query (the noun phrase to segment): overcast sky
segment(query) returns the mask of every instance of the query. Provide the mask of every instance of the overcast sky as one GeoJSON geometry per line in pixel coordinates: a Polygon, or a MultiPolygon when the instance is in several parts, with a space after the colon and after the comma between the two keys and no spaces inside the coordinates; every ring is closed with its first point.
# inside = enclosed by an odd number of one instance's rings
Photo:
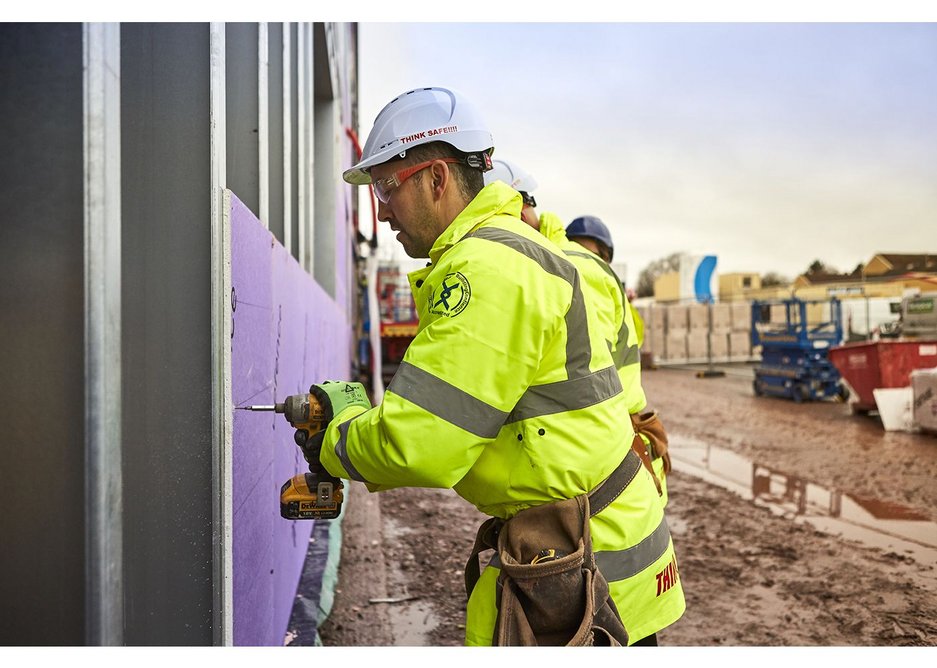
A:
{"type": "MultiPolygon", "coordinates": [[[[359,27],[360,127],[362,145],[380,108],[401,92],[426,85],[458,88],[478,105],[494,135],[495,155],[518,163],[538,180],[537,209],[557,213],[565,223],[582,214],[598,215],[612,228],[617,261],[626,263],[629,286],[648,262],[675,252],[717,255],[719,273],[776,271],[793,278],[817,258],[845,272],[879,252],[937,252],[937,23],[463,23],[361,23],[359,27]]],[[[383,223],[378,236],[402,258],[406,257],[383,223]]]]}

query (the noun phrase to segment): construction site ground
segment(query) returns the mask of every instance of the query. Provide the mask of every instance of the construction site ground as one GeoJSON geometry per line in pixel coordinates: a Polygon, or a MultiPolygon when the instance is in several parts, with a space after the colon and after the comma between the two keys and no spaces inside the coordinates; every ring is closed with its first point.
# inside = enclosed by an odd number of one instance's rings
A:
{"type": "MultiPolygon", "coordinates": [[[[699,377],[694,368],[662,368],[644,371],[645,392],[669,431],[675,470],[668,479],[670,499],[667,511],[687,600],[685,616],[658,634],[660,645],[675,647],[796,647],[937,646],[937,436],[884,431],[876,415],[853,415],[847,404],[830,402],[803,403],[753,396],[751,365],[723,366],[723,377],[699,377]]],[[[343,524],[343,545],[333,609],[318,631],[325,646],[460,646],[463,641],[465,600],[463,566],[482,515],[448,489],[400,489],[373,495],[354,482],[343,524]]]]}

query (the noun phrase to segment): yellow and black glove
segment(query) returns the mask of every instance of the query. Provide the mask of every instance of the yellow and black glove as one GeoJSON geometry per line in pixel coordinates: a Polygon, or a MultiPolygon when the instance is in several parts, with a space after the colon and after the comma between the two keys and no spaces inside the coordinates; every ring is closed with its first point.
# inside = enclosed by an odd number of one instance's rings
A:
{"type": "Polygon", "coordinates": [[[313,384],[310,388],[310,393],[319,404],[323,412],[321,429],[311,436],[307,437],[308,432],[298,429],[295,434],[295,442],[299,445],[312,472],[321,471],[320,454],[325,434],[329,425],[335,417],[351,406],[359,406],[368,409],[372,407],[364,385],[358,382],[326,381],[321,384],[313,384]]]}

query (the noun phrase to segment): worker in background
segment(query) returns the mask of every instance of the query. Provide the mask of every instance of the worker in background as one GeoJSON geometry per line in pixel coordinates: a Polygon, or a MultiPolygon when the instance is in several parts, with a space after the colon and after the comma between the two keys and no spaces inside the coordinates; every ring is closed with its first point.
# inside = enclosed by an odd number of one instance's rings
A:
{"type": "MultiPolygon", "coordinates": [[[[378,219],[388,223],[409,256],[429,259],[427,266],[408,275],[419,314],[419,328],[380,404],[371,408],[354,401],[333,403],[329,427],[303,446],[307,460],[315,456],[332,475],[363,482],[371,492],[409,486],[451,488],[491,518],[483,527],[495,530],[499,551],[480,575],[478,558],[466,565],[467,645],[519,644],[501,631],[526,610],[517,604],[499,618],[499,608],[514,597],[517,570],[567,568],[570,559],[588,549],[586,564],[600,564],[593,576],[595,603],[612,629],[604,641],[628,643],[614,609],[636,604],[618,585],[636,576],[642,588],[669,602],[676,618],[685,606],[671,538],[652,478],[633,455],[625,398],[607,346],[583,300],[579,274],[558,248],[521,221],[522,197],[503,183],[483,184],[495,141],[474,106],[458,92],[443,88],[420,88],[396,97],[378,113],[359,162],[342,175],[351,185],[371,184],[379,201],[378,219]],[[581,538],[574,554],[544,549],[528,560],[506,538],[546,513],[579,507],[581,538]],[[621,486],[604,484],[626,470],[629,477],[621,486]]],[[[559,616],[577,608],[572,597],[537,614],[559,616]]],[[[479,531],[478,544],[490,545],[491,534],[479,531]]],[[[639,625],[627,631],[643,638],[649,630],[639,625]]],[[[552,595],[552,584],[538,595],[552,595]]]]}
{"type": "MultiPolygon", "coordinates": [[[[493,169],[484,175],[487,185],[502,180],[520,193],[524,204],[521,215],[523,221],[561,248],[577,268],[583,280],[583,290],[588,308],[595,312],[601,333],[611,351],[623,389],[629,414],[640,414],[647,404],[641,384],[639,346],[636,329],[622,283],[609,264],[613,251],[611,237],[604,225],[592,217],[576,219],[566,231],[558,216],[548,212],[537,213],[533,192],[538,185],[533,177],[514,162],[493,158],[493,169]],[[574,239],[567,238],[569,229],[578,234],[574,239]]],[[[633,603],[620,608],[626,628],[639,627],[651,631],[643,635],[632,634],[631,644],[657,645],[656,632],[675,622],[683,613],[683,605],[674,605],[672,600],[658,600],[655,593],[643,589],[639,578],[617,582],[618,588],[633,601],[643,595],[647,598],[638,605],[633,603]]],[[[664,451],[652,461],[655,452],[650,446],[651,438],[642,432],[640,440],[633,442],[647,469],[660,475],[657,480],[662,506],[666,506],[666,489],[663,477],[667,441],[657,448],[664,451]]],[[[643,420],[633,415],[631,426],[654,422],[648,416],[643,420]]],[[[678,597],[682,600],[682,589],[678,597]]]]}
{"type": "MultiPolygon", "coordinates": [[[[634,335],[624,353],[616,358],[623,386],[628,396],[628,406],[634,428],[646,442],[654,473],[660,485],[663,503],[667,504],[667,475],[672,470],[666,432],[656,411],[649,410],[645,392],[641,383],[640,348],[643,341],[643,322],[624,290],[623,282],[615,275],[617,289],[613,291],[616,303],[620,295],[622,306],[615,309],[623,308],[625,325],[634,335]],[[642,323],[639,328],[635,319],[642,323]]],[[[610,266],[614,253],[614,245],[610,232],[605,224],[596,216],[582,216],[573,220],[566,228],[565,234],[569,241],[582,247],[601,258],[605,262],[609,272],[614,273],[610,266]]]]}

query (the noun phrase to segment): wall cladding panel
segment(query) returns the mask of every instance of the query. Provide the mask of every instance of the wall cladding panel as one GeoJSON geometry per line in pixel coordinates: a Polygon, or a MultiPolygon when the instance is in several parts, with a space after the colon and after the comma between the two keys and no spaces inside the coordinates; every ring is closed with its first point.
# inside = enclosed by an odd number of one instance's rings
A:
{"type": "Polygon", "coordinates": [[[122,23],[121,28],[122,311],[123,468],[125,493],[124,542],[126,644],[132,645],[211,645],[213,641],[213,515],[211,308],[210,72],[209,25],[122,23]]]}
{"type": "Polygon", "coordinates": [[[82,24],[11,24],[0,24],[0,152],[0,207],[4,213],[0,228],[0,371],[3,379],[0,406],[3,447],[0,528],[3,544],[0,548],[0,645],[79,645],[84,642],[85,590],[84,443],[84,202],[82,41],[82,24]]]}
{"type": "MultiPolygon", "coordinates": [[[[234,194],[231,198],[233,314],[232,361],[232,392],[235,406],[276,403],[290,394],[308,391],[310,383],[350,377],[351,324],[343,309],[338,306],[234,194]]],[[[293,431],[281,414],[234,411],[233,472],[234,644],[239,645],[282,645],[314,521],[286,521],[279,516],[279,487],[291,476],[308,468],[293,440],[293,431]]]]}

